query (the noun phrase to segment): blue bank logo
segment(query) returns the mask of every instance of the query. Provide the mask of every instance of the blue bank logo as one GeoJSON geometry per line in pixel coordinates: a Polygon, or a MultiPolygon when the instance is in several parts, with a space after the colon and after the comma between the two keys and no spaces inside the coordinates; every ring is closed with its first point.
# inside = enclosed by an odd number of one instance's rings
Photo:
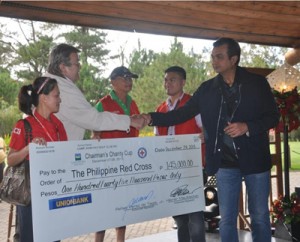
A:
{"type": "Polygon", "coordinates": [[[54,199],[49,200],[49,210],[58,209],[67,207],[74,206],[82,205],[92,203],[92,198],[91,194],[81,194],[83,195],[79,195],[67,197],[54,199]]]}

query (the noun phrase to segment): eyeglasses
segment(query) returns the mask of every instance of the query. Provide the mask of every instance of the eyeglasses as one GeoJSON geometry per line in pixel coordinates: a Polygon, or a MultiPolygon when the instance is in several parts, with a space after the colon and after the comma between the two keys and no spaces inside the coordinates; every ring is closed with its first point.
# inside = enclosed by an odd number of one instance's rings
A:
{"type": "Polygon", "coordinates": [[[74,63],[70,62],[71,63],[64,63],[64,65],[69,67],[74,66],[80,67],[81,65],[81,63],[79,62],[74,63]]]}
{"type": "Polygon", "coordinates": [[[77,62],[79,63],[72,63],[70,64],[71,66],[74,65],[78,67],[82,66],[81,65],[81,63],[77,62]]]}

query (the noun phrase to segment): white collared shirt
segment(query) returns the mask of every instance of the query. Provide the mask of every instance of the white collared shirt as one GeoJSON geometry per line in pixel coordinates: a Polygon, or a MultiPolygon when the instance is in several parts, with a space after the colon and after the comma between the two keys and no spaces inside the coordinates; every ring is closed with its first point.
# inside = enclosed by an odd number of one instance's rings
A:
{"type": "MultiPolygon", "coordinates": [[[[182,94],[178,99],[177,98],[173,104],[172,105],[171,99],[169,96],[166,101],[168,109],[168,111],[172,111],[172,110],[176,109],[179,103],[183,97],[184,95],[184,93],[182,93],[182,94]]],[[[202,124],[201,115],[199,114],[195,116],[195,120],[198,127],[201,128],[202,128],[202,124]]],[[[168,135],[175,135],[175,126],[169,126],[168,129],[168,135]]],[[[160,134],[159,133],[157,128],[155,125],[154,129],[154,133],[156,136],[160,134]]]]}

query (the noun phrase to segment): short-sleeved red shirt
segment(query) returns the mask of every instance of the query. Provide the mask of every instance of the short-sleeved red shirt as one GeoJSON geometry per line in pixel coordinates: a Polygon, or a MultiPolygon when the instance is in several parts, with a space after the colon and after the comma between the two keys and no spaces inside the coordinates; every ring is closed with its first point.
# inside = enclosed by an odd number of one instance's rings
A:
{"type": "MultiPolygon", "coordinates": [[[[62,123],[55,115],[51,114],[50,117],[50,121],[44,118],[37,112],[33,113],[41,123],[38,122],[33,116],[29,116],[26,118],[31,125],[32,133],[32,139],[36,137],[40,137],[44,138],[48,142],[52,141],[50,138],[51,137],[54,141],[67,141],[67,135],[64,127],[62,123]],[[43,128],[41,124],[45,127],[43,128]],[[49,136],[47,134],[48,131],[49,136]],[[44,129],[45,128],[47,132],[44,129]]],[[[23,120],[19,120],[16,124],[12,132],[10,144],[9,147],[15,150],[20,150],[26,146],[25,137],[25,131],[24,124],[23,120]]]]}

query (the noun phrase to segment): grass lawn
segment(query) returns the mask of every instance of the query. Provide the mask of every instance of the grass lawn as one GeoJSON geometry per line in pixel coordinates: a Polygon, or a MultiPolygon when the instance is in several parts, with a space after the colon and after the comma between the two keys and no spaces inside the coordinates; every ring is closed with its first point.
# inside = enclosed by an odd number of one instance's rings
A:
{"type": "MultiPolygon", "coordinates": [[[[291,162],[290,170],[295,170],[300,171],[300,142],[293,142],[289,141],[290,152],[290,156],[291,162]]],[[[283,167],[284,169],[284,158],[283,147],[283,143],[281,143],[282,161],[283,167]]],[[[273,152],[272,149],[274,149],[274,145],[273,148],[271,145],[271,152],[273,152]]]]}
{"type": "MultiPolygon", "coordinates": [[[[290,151],[291,163],[291,170],[300,170],[300,142],[289,142],[290,151]]],[[[282,145],[282,152],[283,150],[283,143],[282,145]]]]}

